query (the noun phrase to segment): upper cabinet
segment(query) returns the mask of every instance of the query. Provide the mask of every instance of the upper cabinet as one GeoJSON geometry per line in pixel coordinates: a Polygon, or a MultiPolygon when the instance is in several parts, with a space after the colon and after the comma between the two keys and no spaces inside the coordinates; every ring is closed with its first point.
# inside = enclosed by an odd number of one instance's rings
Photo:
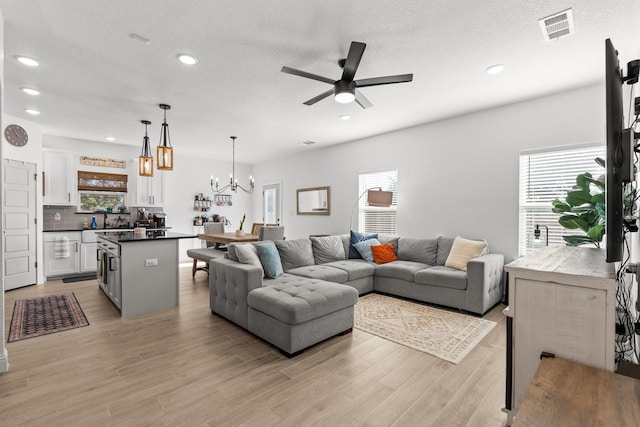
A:
{"type": "Polygon", "coordinates": [[[72,206],[76,204],[76,196],[77,192],[76,185],[76,154],[72,152],[53,150],[43,150],[43,205],[72,206]]]}
{"type": "Polygon", "coordinates": [[[153,177],[147,177],[139,176],[137,172],[137,159],[135,159],[133,163],[135,167],[130,168],[130,182],[134,184],[130,190],[130,204],[137,207],[162,207],[164,203],[164,172],[155,170],[153,177]]]}

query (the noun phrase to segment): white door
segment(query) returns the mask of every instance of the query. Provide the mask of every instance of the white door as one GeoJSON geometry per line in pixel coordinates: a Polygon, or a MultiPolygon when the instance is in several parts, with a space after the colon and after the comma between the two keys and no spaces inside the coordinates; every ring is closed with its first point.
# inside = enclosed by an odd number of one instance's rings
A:
{"type": "Polygon", "coordinates": [[[36,205],[35,189],[36,183],[36,165],[29,163],[5,159],[3,159],[3,198],[2,207],[3,211],[4,267],[4,275],[5,291],[36,283],[36,205]]]}
{"type": "Polygon", "coordinates": [[[280,183],[273,183],[271,184],[267,184],[263,186],[263,222],[267,224],[280,224],[281,213],[280,190],[280,183]]]}

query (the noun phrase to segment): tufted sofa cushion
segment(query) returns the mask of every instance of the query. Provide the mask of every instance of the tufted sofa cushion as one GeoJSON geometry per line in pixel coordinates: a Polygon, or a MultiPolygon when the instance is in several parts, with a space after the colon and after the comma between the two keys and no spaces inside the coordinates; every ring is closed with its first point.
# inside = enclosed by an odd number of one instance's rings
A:
{"type": "Polygon", "coordinates": [[[346,271],[324,264],[319,265],[304,266],[288,270],[288,273],[304,277],[329,281],[339,283],[345,283],[348,279],[348,275],[346,271]]]}
{"type": "Polygon", "coordinates": [[[248,305],[253,309],[259,311],[290,325],[296,325],[354,305],[358,298],[358,292],[351,287],[323,281],[303,278],[296,280],[288,280],[283,283],[279,283],[253,290],[247,296],[248,305]]]}
{"type": "Polygon", "coordinates": [[[467,272],[443,266],[435,266],[416,272],[414,279],[416,283],[462,290],[467,289],[467,272]]]}
{"type": "Polygon", "coordinates": [[[413,282],[415,274],[419,271],[430,267],[429,265],[412,261],[397,260],[392,262],[376,266],[375,275],[378,277],[387,277],[413,282]]]}
{"type": "Polygon", "coordinates": [[[337,268],[342,270],[346,272],[348,275],[347,281],[352,281],[372,276],[374,275],[375,267],[374,265],[364,260],[344,260],[342,261],[337,261],[326,264],[328,266],[337,268]]]}

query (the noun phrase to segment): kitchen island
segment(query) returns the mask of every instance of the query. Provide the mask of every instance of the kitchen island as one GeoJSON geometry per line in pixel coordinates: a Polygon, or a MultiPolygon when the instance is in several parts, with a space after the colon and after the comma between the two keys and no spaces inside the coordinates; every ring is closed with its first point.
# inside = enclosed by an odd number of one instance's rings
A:
{"type": "Polygon", "coordinates": [[[122,317],[129,317],[177,306],[179,302],[179,239],[196,237],[195,235],[183,234],[162,230],[147,230],[143,236],[136,235],[133,230],[118,232],[96,232],[98,268],[97,280],[100,287],[120,311],[122,317]]]}

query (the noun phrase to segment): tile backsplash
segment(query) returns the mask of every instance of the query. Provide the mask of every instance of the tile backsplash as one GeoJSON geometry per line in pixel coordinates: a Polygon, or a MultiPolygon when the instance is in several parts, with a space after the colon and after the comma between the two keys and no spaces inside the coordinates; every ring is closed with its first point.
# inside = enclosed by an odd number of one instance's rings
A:
{"type": "MultiPolygon", "coordinates": [[[[98,228],[104,228],[104,215],[100,213],[95,214],[87,213],[76,213],[76,207],[54,206],[44,206],[43,211],[43,230],[47,231],[83,229],[83,222],[86,220],[90,225],[92,216],[95,216],[98,228]]],[[[108,226],[113,227],[118,218],[122,218],[119,224],[127,224],[127,222],[133,223],[136,217],[135,214],[127,213],[129,214],[108,214],[108,226]]]]}

